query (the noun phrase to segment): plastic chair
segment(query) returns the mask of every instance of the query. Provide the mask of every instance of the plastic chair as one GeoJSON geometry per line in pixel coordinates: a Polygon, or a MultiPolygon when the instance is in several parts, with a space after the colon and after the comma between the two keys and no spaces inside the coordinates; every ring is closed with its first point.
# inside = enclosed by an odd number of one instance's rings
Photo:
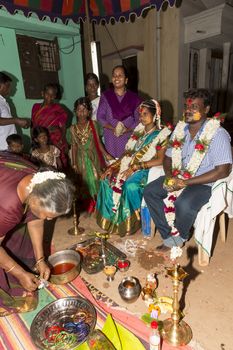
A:
{"type": "MultiPolygon", "coordinates": [[[[209,264],[210,256],[201,244],[198,244],[198,262],[200,266],[206,266],[209,264]]],[[[222,211],[219,215],[218,213],[219,231],[221,239],[221,240],[224,244],[226,240],[226,227],[225,216],[225,212],[222,211]]],[[[215,222],[216,224],[216,221],[215,222]]],[[[207,233],[208,235],[208,232],[207,233]]]]}
{"type": "MultiPolygon", "coordinates": [[[[211,254],[212,242],[215,225],[217,216],[219,224],[221,241],[224,242],[226,241],[226,232],[225,213],[231,218],[233,217],[233,170],[232,173],[226,178],[221,179],[215,182],[212,188],[212,193],[209,202],[204,205],[199,212],[195,221],[194,226],[194,237],[196,242],[198,246],[198,261],[200,266],[208,266],[211,254]]],[[[148,184],[164,174],[162,166],[160,167],[152,167],[149,172],[148,179],[148,184]]],[[[152,218],[151,221],[150,225],[151,229],[151,238],[155,231],[155,226],[152,218]]],[[[147,206],[143,198],[141,208],[145,208],[147,206]]]]}
{"type": "Polygon", "coordinates": [[[213,235],[215,227],[216,222],[216,218],[218,217],[220,237],[222,242],[226,242],[226,232],[225,213],[228,214],[229,218],[233,218],[233,172],[227,177],[216,181],[212,187],[212,193],[208,203],[205,204],[201,209],[198,214],[194,224],[194,235],[196,242],[198,245],[198,260],[200,266],[208,266],[211,254],[213,235]]]}

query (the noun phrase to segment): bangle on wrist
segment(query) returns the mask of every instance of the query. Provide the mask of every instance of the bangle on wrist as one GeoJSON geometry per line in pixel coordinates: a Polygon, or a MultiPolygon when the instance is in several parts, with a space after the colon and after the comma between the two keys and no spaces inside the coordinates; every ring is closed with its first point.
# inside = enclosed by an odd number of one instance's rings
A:
{"type": "Polygon", "coordinates": [[[138,164],[134,164],[130,166],[131,170],[135,172],[135,171],[139,170],[139,165],[138,164]]]}
{"type": "Polygon", "coordinates": [[[11,272],[16,266],[17,265],[13,265],[10,269],[4,271],[7,273],[11,272]]]}
{"type": "Polygon", "coordinates": [[[41,257],[36,261],[35,266],[36,266],[41,262],[45,260],[44,256],[42,257],[41,257]]]}
{"type": "Polygon", "coordinates": [[[147,168],[146,165],[146,163],[144,161],[140,163],[141,167],[142,170],[143,168],[143,170],[147,168]]]}

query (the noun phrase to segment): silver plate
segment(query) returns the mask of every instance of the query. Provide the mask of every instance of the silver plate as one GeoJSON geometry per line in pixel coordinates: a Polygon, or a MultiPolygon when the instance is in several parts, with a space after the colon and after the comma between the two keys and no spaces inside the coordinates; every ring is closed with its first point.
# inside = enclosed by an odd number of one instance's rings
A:
{"type": "MultiPolygon", "coordinates": [[[[30,332],[32,339],[36,346],[40,349],[49,349],[59,350],[64,349],[63,345],[46,347],[44,344],[44,340],[46,339],[45,332],[46,328],[52,326],[56,324],[63,326],[63,324],[68,322],[73,321],[74,317],[78,312],[83,311],[89,315],[89,319],[85,322],[90,325],[90,332],[95,328],[97,316],[96,315],[96,311],[93,305],[87,300],[80,297],[67,297],[65,298],[59,299],[49,304],[40,311],[35,317],[31,325],[30,332]]],[[[65,349],[73,350],[73,349],[85,341],[87,337],[81,341],[83,342],[77,342],[65,347],[65,349]]]]}

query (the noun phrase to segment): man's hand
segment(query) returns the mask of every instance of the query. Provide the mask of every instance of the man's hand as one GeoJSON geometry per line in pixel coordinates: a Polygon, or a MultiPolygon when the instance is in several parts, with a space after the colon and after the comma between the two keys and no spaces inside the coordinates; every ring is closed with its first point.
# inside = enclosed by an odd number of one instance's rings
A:
{"type": "Polygon", "coordinates": [[[27,128],[29,127],[31,122],[30,119],[24,118],[16,118],[15,123],[17,125],[23,128],[27,128]]]}
{"type": "Polygon", "coordinates": [[[170,178],[166,178],[163,185],[164,189],[168,191],[169,192],[177,191],[187,186],[184,180],[182,179],[180,179],[172,177],[170,178]]]}

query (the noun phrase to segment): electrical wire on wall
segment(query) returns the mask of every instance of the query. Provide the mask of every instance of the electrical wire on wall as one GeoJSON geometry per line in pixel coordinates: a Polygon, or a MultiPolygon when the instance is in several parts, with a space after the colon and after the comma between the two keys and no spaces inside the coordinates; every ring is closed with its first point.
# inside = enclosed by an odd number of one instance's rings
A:
{"type": "Polygon", "coordinates": [[[74,41],[74,37],[72,37],[72,44],[66,46],[61,48],[59,48],[59,51],[63,53],[64,54],[70,54],[74,51],[75,47],[75,45],[79,44],[81,41],[82,40],[74,41]],[[68,49],[71,48],[71,50],[67,52],[68,51],[63,51],[68,49]]]}
{"type": "Polygon", "coordinates": [[[118,54],[121,60],[123,60],[123,57],[122,57],[120,52],[113,38],[106,25],[104,23],[104,27],[108,34],[116,50],[116,51],[118,54]]]}

